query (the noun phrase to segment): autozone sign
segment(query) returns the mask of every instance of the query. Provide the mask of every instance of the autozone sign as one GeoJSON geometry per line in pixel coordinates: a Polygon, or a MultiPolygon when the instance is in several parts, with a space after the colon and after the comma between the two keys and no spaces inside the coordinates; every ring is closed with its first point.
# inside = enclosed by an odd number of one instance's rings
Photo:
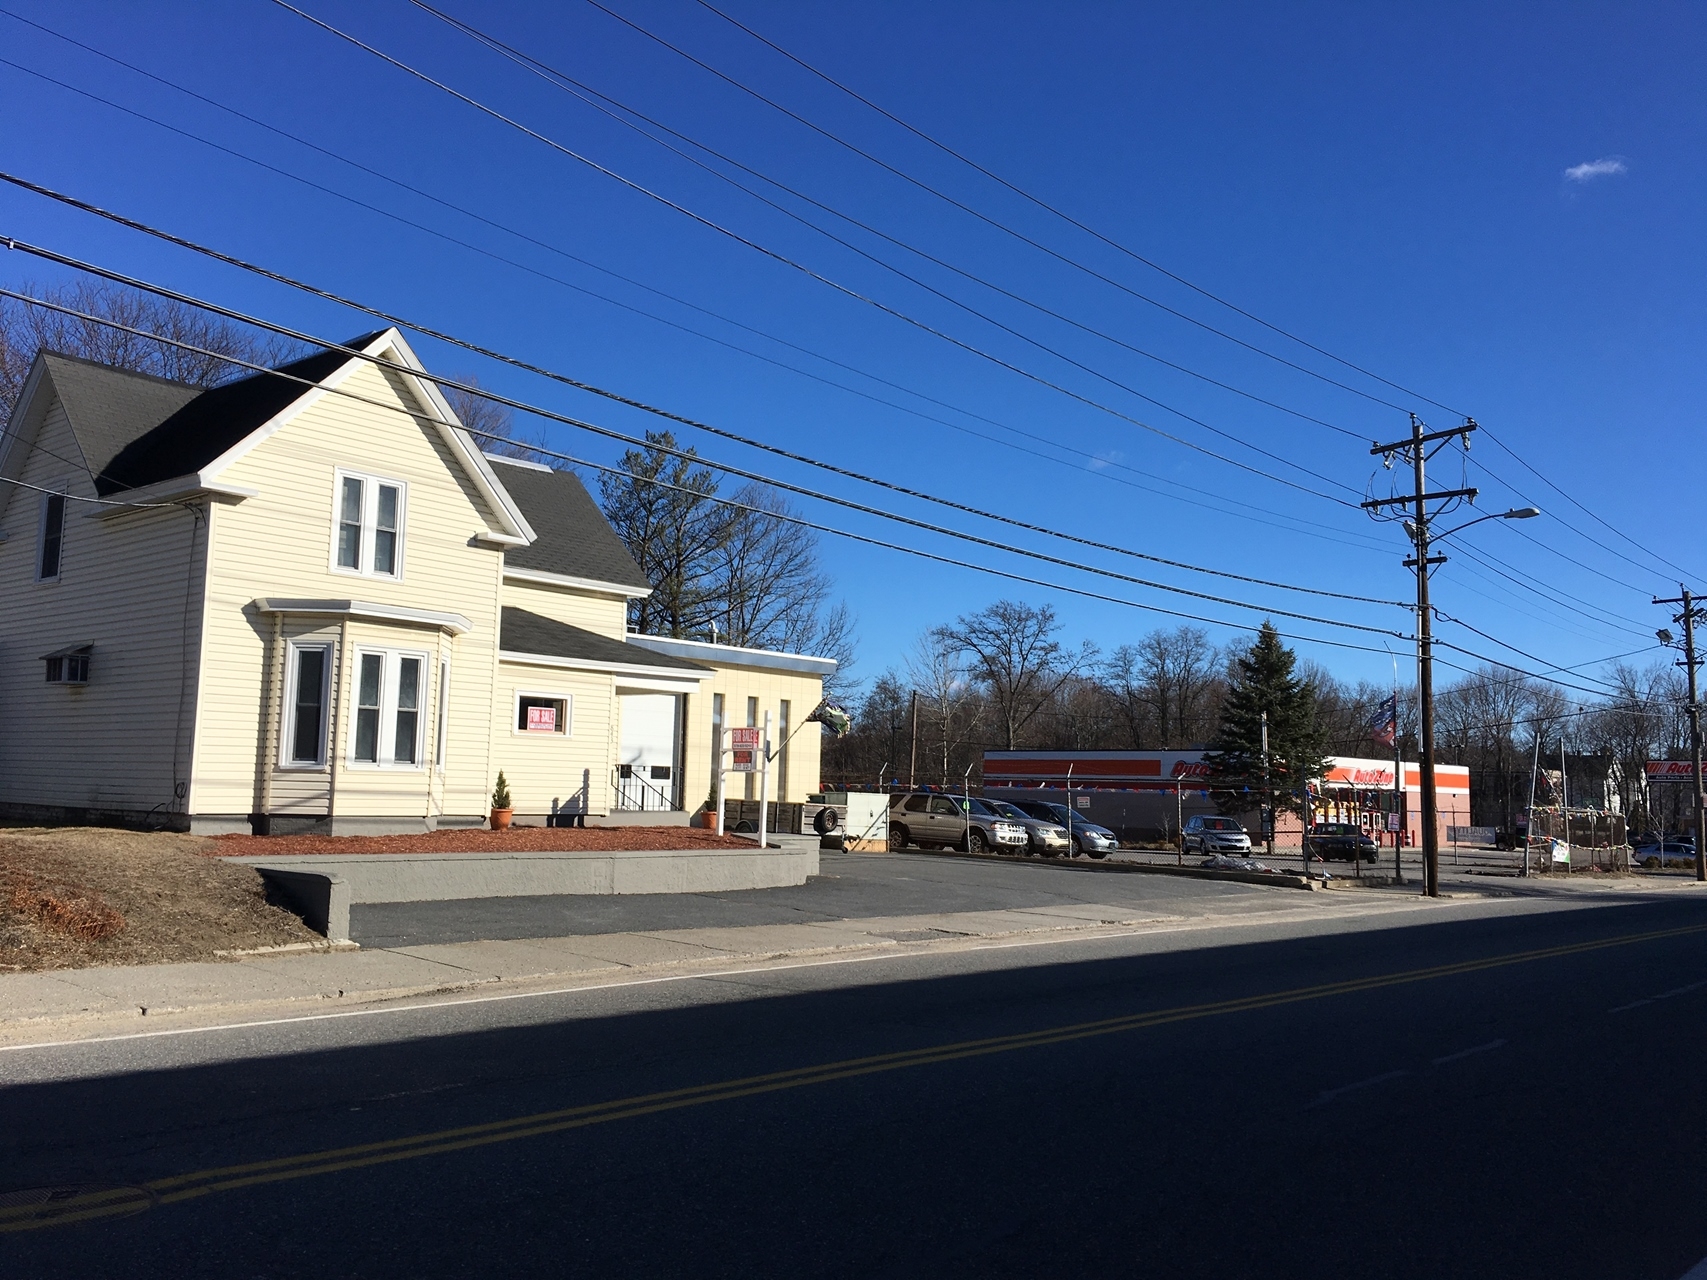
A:
{"type": "Polygon", "coordinates": [[[1175,763],[1172,772],[1172,776],[1177,779],[1193,778],[1198,779],[1207,779],[1210,775],[1210,767],[1207,762],[1182,760],[1175,763]]]}
{"type": "Polygon", "coordinates": [[[1692,783],[1694,779],[1694,767],[1692,761],[1647,761],[1645,767],[1647,779],[1650,783],[1663,782],[1675,782],[1692,783]]]}

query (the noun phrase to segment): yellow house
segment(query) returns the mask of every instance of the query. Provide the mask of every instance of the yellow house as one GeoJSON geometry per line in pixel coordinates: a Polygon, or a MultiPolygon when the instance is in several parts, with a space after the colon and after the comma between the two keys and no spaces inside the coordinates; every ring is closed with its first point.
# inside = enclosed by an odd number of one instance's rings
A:
{"type": "MultiPolygon", "coordinates": [[[[627,603],[650,587],[575,475],[481,453],[395,328],[350,341],[358,356],[330,350],[208,390],[52,353],[38,354],[0,446],[0,758],[0,815],[32,821],[160,825],[199,832],[402,832],[483,823],[497,772],[506,773],[519,821],[686,823],[711,795],[714,727],[773,722],[773,798],[798,802],[818,787],[819,726],[808,723],[833,660],[626,634],[627,603]]],[[[745,795],[745,779],[732,774],[729,795],[745,795]]]]}

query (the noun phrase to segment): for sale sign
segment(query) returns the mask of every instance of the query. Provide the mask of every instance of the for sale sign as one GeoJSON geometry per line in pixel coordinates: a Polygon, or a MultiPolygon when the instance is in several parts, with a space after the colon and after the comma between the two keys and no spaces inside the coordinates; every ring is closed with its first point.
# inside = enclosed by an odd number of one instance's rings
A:
{"type": "Polygon", "coordinates": [[[556,706],[544,706],[532,705],[527,707],[527,732],[555,732],[557,728],[556,719],[557,715],[556,706]]]}
{"type": "Polygon", "coordinates": [[[730,768],[735,771],[745,771],[750,772],[756,770],[760,745],[760,729],[756,727],[738,727],[730,729],[731,760],[730,768]]]}

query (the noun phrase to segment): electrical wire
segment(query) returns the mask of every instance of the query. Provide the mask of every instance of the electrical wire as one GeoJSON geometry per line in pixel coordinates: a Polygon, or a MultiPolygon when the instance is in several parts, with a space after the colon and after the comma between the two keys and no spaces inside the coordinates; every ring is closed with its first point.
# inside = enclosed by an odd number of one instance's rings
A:
{"type": "Polygon", "coordinates": [[[559,383],[746,446],[923,501],[1081,545],[1163,565],[1263,586],[1338,599],[1408,608],[1408,604],[1272,581],[1143,553],[1050,529],[887,481],[666,410],[420,324],[113,213],[0,171],[0,179],[220,261],[324,299],[559,383]]]}
{"type": "MultiPolygon", "coordinates": [[[[1173,361],[1085,323],[958,266],[813,197],[694,138],[479,29],[420,0],[410,2],[484,46],[624,126],[814,231],[828,235],[820,227],[635,125],[623,113],[821,211],[958,276],[1089,335],[1247,400],[1362,442],[1363,434],[1259,395],[1173,361]]],[[[1244,445],[1248,443],[1152,398],[1133,391],[1156,406],[1244,445]]],[[[892,271],[893,267],[832,235],[832,240],[892,271]]],[[[989,323],[998,323],[988,316],[940,293],[936,294],[989,323]]],[[[921,283],[900,272],[910,283],[921,283]]],[[[1264,454],[1277,461],[1288,462],[1271,454],[1264,454]]]]}
{"type": "MultiPolygon", "coordinates": [[[[1357,504],[1272,474],[1180,437],[977,346],[819,272],[629,178],[303,10],[285,0],[271,0],[276,5],[298,15],[314,25],[556,151],[669,208],[700,225],[828,287],[839,294],[877,310],[973,356],[1081,404],[1239,470],[1354,510],[1357,504]]],[[[1045,347],[1070,364],[1135,395],[1141,394],[1081,363],[1045,347]]]]}
{"type": "Polygon", "coordinates": [[[587,0],[593,7],[704,70],[809,129],[945,203],[1064,264],[1209,333],[1312,378],[1399,412],[1406,412],[1405,407],[1339,381],[1248,342],[1151,297],[1020,232],[916,178],[793,111],[596,0],[587,0]]]}
{"type": "MultiPolygon", "coordinates": [[[[410,367],[138,279],[8,237],[0,236],[8,247],[162,297],[370,363],[385,370],[424,380],[634,447],[653,450],[776,489],[943,536],[1056,566],[1196,599],[1343,629],[1406,639],[1405,632],[1262,606],[1139,578],[1016,547],[793,484],[701,456],[690,450],[675,449],[603,426],[561,414],[466,383],[428,375],[410,367]]],[[[2,287],[0,295],[204,354],[200,348],[2,287]]],[[[224,354],[219,359],[276,376],[295,378],[224,354]]],[[[532,450],[546,456],[557,456],[543,446],[529,445],[532,450]]],[[[1192,620],[1235,625],[1178,613],[1192,620]]],[[[470,431],[496,440],[507,437],[470,431]]],[[[1174,611],[1134,604],[1172,615],[1174,611]]],[[[1015,577],[1039,585],[1059,585],[1015,577]]],[[[319,385],[304,379],[294,378],[305,385],[319,385]]],[[[837,530],[850,537],[864,537],[837,530]]]]}
{"type": "MultiPolygon", "coordinates": [[[[696,0],[703,8],[847,96],[1012,193],[1116,251],[1226,309],[1333,362],[1413,398],[1464,418],[1466,413],[1338,355],[1206,289],[1047,202],[876,103],[706,0],[696,0]]],[[[782,106],[595,0],[587,0],[591,5],[746,93],[901,178],[980,219],[1030,243],[1035,242],[903,172],[782,106]]],[[[1586,506],[1489,431],[1488,438],[1565,500],[1606,529],[1645,554],[1688,576],[1688,571],[1635,540],[1586,506]]],[[[1587,539],[1632,564],[1632,559],[1591,538],[1587,539]]],[[[1400,407],[1378,397],[1366,397],[1389,407],[1400,407]]],[[[1334,383],[1360,396],[1366,393],[1334,383]]],[[[1199,326],[1226,337],[1230,337],[1209,326],[1199,326]]],[[[424,8],[422,0],[411,1],[424,8]]]]}

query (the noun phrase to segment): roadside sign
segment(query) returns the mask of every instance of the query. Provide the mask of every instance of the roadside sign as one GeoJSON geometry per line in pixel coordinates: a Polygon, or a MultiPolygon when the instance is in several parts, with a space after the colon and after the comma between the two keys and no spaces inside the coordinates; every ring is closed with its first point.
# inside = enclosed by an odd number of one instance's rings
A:
{"type": "Polygon", "coordinates": [[[1694,767],[1692,761],[1650,761],[1645,762],[1646,779],[1651,783],[1667,782],[1694,783],[1694,767]]]}
{"type": "Polygon", "coordinates": [[[734,771],[742,771],[751,772],[757,770],[757,760],[760,747],[760,729],[756,727],[737,727],[730,729],[731,761],[730,768],[734,771]]]}

